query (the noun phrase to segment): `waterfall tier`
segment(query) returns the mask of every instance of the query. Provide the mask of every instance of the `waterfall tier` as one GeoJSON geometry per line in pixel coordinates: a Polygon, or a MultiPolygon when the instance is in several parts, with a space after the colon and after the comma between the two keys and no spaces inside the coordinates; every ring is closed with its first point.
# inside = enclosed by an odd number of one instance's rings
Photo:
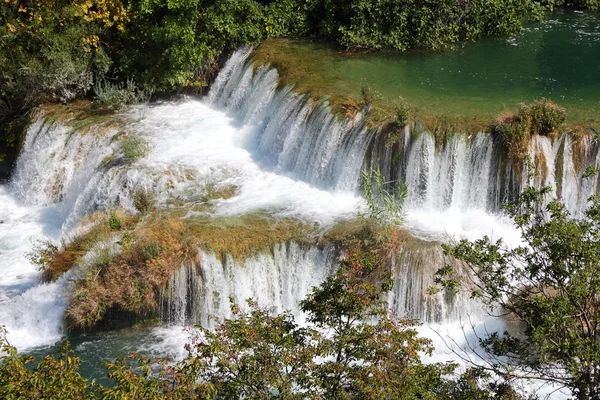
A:
{"type": "MultiPolygon", "coordinates": [[[[589,196],[597,191],[597,178],[583,177],[585,168],[599,165],[599,145],[591,138],[576,138],[566,135],[555,138],[532,137],[529,158],[539,173],[535,176],[528,165],[517,166],[508,159],[500,139],[489,134],[450,134],[440,138],[416,125],[404,128],[395,144],[380,130],[370,129],[363,114],[341,122],[330,110],[326,101],[316,101],[279,86],[275,69],[253,66],[249,48],[236,52],[225,65],[206,98],[133,107],[108,122],[85,127],[42,112],[31,125],[11,183],[0,188],[0,323],[7,326],[14,344],[22,348],[54,343],[63,332],[61,317],[65,310],[69,285],[67,277],[50,284],[39,284],[39,271],[23,255],[31,249],[30,236],[58,242],[79,234],[82,218],[97,210],[123,209],[136,215],[136,192],[153,193],[155,206],[184,220],[196,218],[232,218],[259,213],[275,219],[292,218],[322,231],[367,209],[359,193],[361,169],[378,168],[390,179],[407,182],[409,193],[406,206],[406,227],[416,235],[437,240],[494,235],[514,244],[520,240],[517,232],[499,211],[502,203],[515,198],[527,185],[549,185],[576,217],[582,214],[589,196]]],[[[257,297],[263,304],[278,311],[286,307],[297,311],[297,301],[336,267],[337,254],[330,247],[302,246],[288,240],[243,261],[217,258],[208,250],[192,265],[174,266],[177,271],[163,290],[161,310],[165,320],[174,323],[193,322],[208,323],[208,315],[229,316],[226,299],[231,296],[241,303],[246,296],[257,297]]],[[[396,285],[388,300],[397,314],[430,321],[456,320],[475,307],[466,298],[425,294],[436,270],[450,262],[432,242],[414,240],[391,265],[396,285]]]]}

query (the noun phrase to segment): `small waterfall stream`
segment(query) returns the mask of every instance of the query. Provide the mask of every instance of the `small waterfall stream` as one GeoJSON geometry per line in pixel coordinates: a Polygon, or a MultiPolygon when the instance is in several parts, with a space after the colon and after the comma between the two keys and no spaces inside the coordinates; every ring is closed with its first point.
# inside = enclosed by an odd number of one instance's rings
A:
{"type": "Polygon", "coordinates": [[[223,318],[231,317],[229,298],[233,298],[236,304],[243,305],[246,299],[251,298],[276,313],[289,310],[296,315],[300,315],[298,302],[307,295],[312,287],[320,284],[328,275],[334,271],[337,264],[336,252],[330,246],[322,249],[316,247],[304,248],[296,243],[275,245],[271,254],[261,254],[248,258],[241,264],[229,255],[223,259],[218,259],[214,253],[201,252],[197,265],[183,266],[172,278],[161,294],[162,304],[162,319],[171,323],[181,324],[192,323],[208,326],[212,325],[211,315],[223,318]]]}
{"type": "MultiPolygon", "coordinates": [[[[362,116],[341,122],[331,113],[326,101],[317,102],[288,88],[279,88],[277,71],[266,67],[253,68],[250,48],[236,51],[220,72],[207,98],[133,107],[119,117],[124,123],[80,130],[41,115],[31,125],[11,183],[0,187],[0,324],[7,325],[11,339],[21,350],[54,343],[64,334],[61,317],[68,301],[68,276],[52,284],[39,284],[39,271],[24,256],[32,248],[30,237],[58,242],[75,234],[83,217],[94,211],[122,207],[134,213],[133,194],[139,187],[157,194],[158,207],[170,207],[174,198],[187,207],[203,196],[210,184],[228,184],[237,188],[234,197],[212,201],[215,216],[233,216],[266,211],[271,216],[295,218],[325,228],[365,210],[364,200],[358,195],[361,170],[366,167],[379,168],[388,178],[406,182],[409,190],[405,217],[407,229],[419,238],[404,248],[398,259],[390,262],[396,285],[388,298],[395,314],[432,322],[455,321],[478,310],[467,296],[427,295],[436,270],[450,262],[434,241],[465,237],[471,239],[487,235],[504,238],[509,245],[519,243],[519,235],[500,212],[500,204],[513,198],[528,185],[549,184],[576,217],[584,211],[587,197],[597,191],[597,179],[581,176],[586,167],[600,165],[599,145],[590,138],[575,140],[567,134],[555,139],[533,137],[529,156],[542,174],[530,177],[527,166],[517,175],[499,139],[489,134],[449,135],[443,140],[415,125],[404,129],[398,141],[390,145],[380,131],[369,129],[362,116]],[[123,142],[128,137],[141,137],[148,145],[147,155],[134,160],[124,157],[123,142]]],[[[229,316],[228,297],[240,302],[249,296],[278,312],[286,308],[298,313],[297,302],[336,267],[338,255],[333,247],[303,246],[293,242],[274,245],[270,252],[262,252],[242,262],[203,251],[195,264],[181,266],[161,293],[161,312],[164,321],[175,324],[198,323],[209,325],[209,315],[229,316]]]]}

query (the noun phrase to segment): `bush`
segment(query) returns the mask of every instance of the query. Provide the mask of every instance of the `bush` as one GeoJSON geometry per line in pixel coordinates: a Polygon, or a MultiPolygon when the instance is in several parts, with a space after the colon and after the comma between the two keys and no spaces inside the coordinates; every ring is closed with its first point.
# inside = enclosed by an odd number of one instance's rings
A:
{"type": "Polygon", "coordinates": [[[126,136],[120,143],[119,151],[126,160],[130,162],[134,162],[144,157],[148,154],[149,150],[149,145],[144,139],[137,136],[126,136]]]}
{"type": "Polygon", "coordinates": [[[401,101],[395,106],[394,111],[394,115],[395,119],[394,120],[395,124],[399,127],[403,127],[408,125],[411,116],[412,110],[410,104],[404,101],[401,101]]]}
{"type": "Polygon", "coordinates": [[[106,268],[114,261],[115,255],[113,251],[108,244],[102,244],[93,250],[92,258],[90,260],[90,265],[95,268],[101,270],[106,268]]]}
{"type": "Polygon", "coordinates": [[[113,108],[120,108],[126,105],[140,103],[148,102],[152,94],[152,89],[140,89],[131,79],[124,83],[112,83],[104,79],[98,79],[93,88],[95,95],[94,100],[94,104],[98,106],[113,108]]]}
{"type": "Polygon", "coordinates": [[[508,150],[509,157],[514,160],[523,160],[527,154],[529,146],[529,134],[527,123],[518,115],[509,113],[505,113],[497,119],[493,129],[496,133],[500,134],[502,140],[505,144],[508,150]]]}
{"type": "Polygon", "coordinates": [[[565,121],[566,117],[566,110],[547,99],[543,98],[528,105],[521,103],[519,107],[518,115],[509,112],[505,112],[497,118],[492,130],[500,135],[508,150],[509,156],[515,160],[523,160],[528,152],[531,135],[550,135],[555,134],[565,121]]]}
{"type": "Polygon", "coordinates": [[[122,228],[122,224],[120,219],[119,218],[116,214],[111,212],[108,221],[109,227],[113,230],[119,230],[122,228]]]}
{"type": "Polygon", "coordinates": [[[151,260],[159,256],[160,254],[160,246],[157,242],[153,242],[143,246],[142,250],[142,254],[145,260],[151,260]]]}
{"type": "Polygon", "coordinates": [[[135,209],[142,214],[144,214],[151,210],[154,206],[154,197],[152,193],[150,193],[146,190],[141,188],[137,188],[134,193],[133,198],[133,204],[135,209]]]}
{"type": "Polygon", "coordinates": [[[566,121],[566,110],[549,100],[544,98],[542,98],[529,105],[521,103],[519,106],[519,115],[521,119],[527,121],[530,134],[549,135],[555,133],[558,128],[566,121]]]}

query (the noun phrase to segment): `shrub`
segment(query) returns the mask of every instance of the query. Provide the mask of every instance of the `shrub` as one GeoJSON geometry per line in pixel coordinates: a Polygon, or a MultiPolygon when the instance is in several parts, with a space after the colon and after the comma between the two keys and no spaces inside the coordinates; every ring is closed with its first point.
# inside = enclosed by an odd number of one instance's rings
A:
{"type": "Polygon", "coordinates": [[[505,113],[497,118],[493,130],[500,135],[508,150],[509,157],[514,160],[522,160],[527,155],[527,151],[529,147],[529,136],[527,123],[518,115],[509,113],[505,113]]]}
{"type": "Polygon", "coordinates": [[[151,210],[154,206],[154,197],[152,193],[150,193],[146,190],[141,188],[137,188],[133,195],[133,204],[135,209],[142,214],[144,214],[151,210]]]}
{"type": "Polygon", "coordinates": [[[542,98],[529,105],[521,103],[517,114],[505,112],[497,118],[492,130],[500,135],[508,150],[509,156],[515,160],[523,160],[527,154],[531,135],[551,135],[555,133],[565,121],[566,117],[566,110],[547,99],[542,98]]]}
{"type": "Polygon", "coordinates": [[[110,215],[108,221],[109,227],[114,230],[119,230],[122,228],[122,224],[121,221],[118,216],[114,213],[110,213],[110,215]]]}
{"type": "Polygon", "coordinates": [[[142,254],[145,260],[151,260],[159,256],[160,254],[160,247],[159,243],[155,242],[153,242],[143,246],[142,250],[142,254]]]}
{"type": "Polygon", "coordinates": [[[531,134],[547,135],[552,134],[565,122],[566,116],[566,110],[549,100],[544,98],[542,98],[529,105],[521,103],[519,106],[519,115],[522,119],[527,121],[529,130],[531,134]]]}
{"type": "Polygon", "coordinates": [[[105,244],[99,246],[93,251],[92,256],[90,260],[90,265],[97,269],[102,270],[109,266],[113,261],[115,256],[112,250],[109,245],[105,244]]]}
{"type": "Polygon", "coordinates": [[[370,107],[376,102],[380,101],[384,97],[376,89],[369,85],[362,85],[361,88],[361,95],[363,102],[364,106],[368,108],[370,107]]]}
{"type": "Polygon", "coordinates": [[[134,162],[144,157],[148,154],[149,150],[149,145],[144,139],[137,136],[128,136],[120,142],[120,152],[125,159],[130,162],[134,162]]]}
{"type": "Polygon", "coordinates": [[[403,127],[408,125],[412,111],[410,104],[404,101],[400,101],[394,108],[394,117],[395,117],[394,121],[398,127],[403,127]]]}
{"type": "Polygon", "coordinates": [[[152,94],[152,90],[139,88],[132,79],[126,82],[112,83],[104,79],[98,79],[94,85],[93,89],[95,94],[94,101],[94,105],[112,108],[120,108],[129,104],[143,103],[148,102],[152,94]]]}

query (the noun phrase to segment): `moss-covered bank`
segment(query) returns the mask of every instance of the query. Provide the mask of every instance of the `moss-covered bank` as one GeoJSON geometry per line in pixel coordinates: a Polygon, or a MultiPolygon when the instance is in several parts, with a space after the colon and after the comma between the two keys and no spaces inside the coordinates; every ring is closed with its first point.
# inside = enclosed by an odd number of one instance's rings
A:
{"type": "Polygon", "coordinates": [[[69,330],[74,331],[93,329],[99,326],[121,326],[123,321],[130,320],[132,324],[141,318],[154,318],[158,309],[157,296],[174,272],[183,265],[198,263],[198,253],[201,249],[212,252],[223,258],[230,254],[238,263],[258,253],[271,251],[275,244],[293,241],[303,244],[316,244],[319,240],[316,228],[294,219],[276,219],[266,215],[256,214],[233,217],[180,217],[176,211],[155,211],[143,216],[132,216],[120,211],[108,213],[97,213],[85,219],[80,234],[58,247],[48,243],[40,243],[30,257],[43,269],[43,278],[48,281],[55,280],[71,270],[72,296],[65,316],[69,330]]]}
{"type": "Polygon", "coordinates": [[[326,229],[291,218],[276,218],[263,214],[252,214],[233,217],[182,216],[176,211],[153,211],[145,215],[133,216],[119,210],[109,213],[95,213],[84,220],[78,235],[58,246],[40,242],[29,257],[43,269],[43,279],[53,281],[70,272],[71,295],[65,316],[68,330],[72,332],[125,327],[143,321],[154,321],[159,315],[159,294],[174,273],[184,265],[198,265],[200,251],[212,252],[224,260],[230,256],[241,265],[247,259],[260,253],[270,253],[277,244],[294,242],[306,247],[333,245],[337,254],[344,255],[347,251],[360,249],[382,260],[398,254],[405,242],[413,240],[411,235],[400,229],[383,228],[363,218],[340,222],[326,229]]]}

